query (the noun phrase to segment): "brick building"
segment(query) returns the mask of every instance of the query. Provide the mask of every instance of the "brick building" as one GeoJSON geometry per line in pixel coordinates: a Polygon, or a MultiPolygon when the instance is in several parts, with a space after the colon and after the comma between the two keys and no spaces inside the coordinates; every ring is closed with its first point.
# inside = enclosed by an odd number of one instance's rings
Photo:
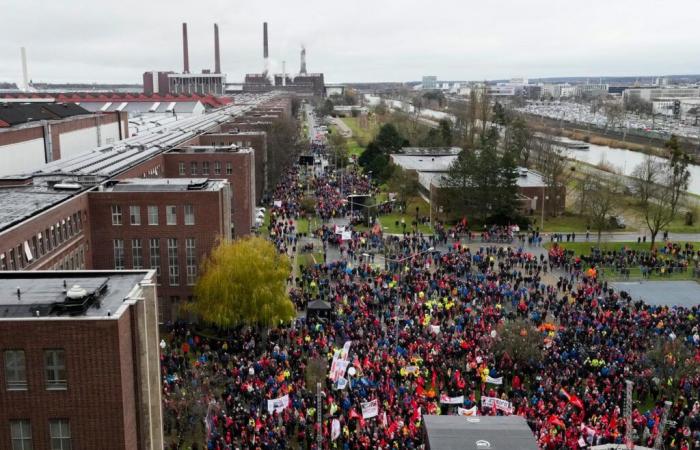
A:
{"type": "Polygon", "coordinates": [[[153,271],[59,272],[32,272],[0,272],[0,290],[5,293],[0,299],[0,355],[3,369],[0,373],[0,448],[46,450],[57,448],[116,450],[161,450],[163,446],[156,290],[153,271]]]}
{"type": "Polygon", "coordinates": [[[109,113],[92,113],[75,104],[49,103],[45,102],[27,103],[16,102],[4,103],[0,99],[0,176],[5,175],[31,172],[41,168],[49,162],[69,158],[103,145],[111,144],[128,136],[128,113],[120,111],[109,113]]]}
{"type": "Polygon", "coordinates": [[[188,263],[188,242],[198,266],[209,252],[217,238],[242,236],[249,233],[254,220],[257,175],[265,172],[265,166],[259,162],[257,149],[266,149],[267,136],[264,130],[236,133],[222,130],[234,122],[256,113],[256,107],[270,103],[276,114],[285,114],[291,99],[273,94],[236,96],[235,103],[203,115],[182,120],[69,159],[49,163],[43,170],[26,175],[0,177],[0,271],[21,270],[130,269],[134,267],[160,268],[161,283],[158,294],[163,305],[162,320],[170,320],[177,315],[177,303],[192,296],[192,280],[188,283],[186,275],[193,265],[188,263]],[[177,261],[178,283],[169,284],[168,245],[170,238],[177,261]],[[160,264],[150,265],[151,239],[158,239],[160,264]],[[120,208],[123,226],[112,225],[112,206],[120,208]],[[168,206],[175,206],[176,225],[167,225],[168,206]],[[131,224],[131,207],[138,207],[141,225],[131,224]],[[150,206],[158,218],[158,225],[148,225],[150,206]],[[134,249],[142,254],[142,263],[134,264],[134,249]],[[194,225],[185,224],[186,215],[194,215],[194,225]],[[116,261],[115,255],[123,256],[123,261],[116,261]],[[197,191],[192,185],[206,186],[197,191]]]}
{"type": "Polygon", "coordinates": [[[92,253],[92,264],[95,268],[122,270],[141,270],[145,268],[156,270],[156,278],[160,299],[159,320],[164,321],[175,320],[181,300],[192,299],[192,289],[197,280],[199,265],[219,238],[231,238],[230,185],[224,180],[192,179],[141,179],[137,178],[110,182],[102,189],[88,193],[89,210],[91,211],[90,232],[94,237],[99,235],[100,243],[94,246],[92,253]]]}

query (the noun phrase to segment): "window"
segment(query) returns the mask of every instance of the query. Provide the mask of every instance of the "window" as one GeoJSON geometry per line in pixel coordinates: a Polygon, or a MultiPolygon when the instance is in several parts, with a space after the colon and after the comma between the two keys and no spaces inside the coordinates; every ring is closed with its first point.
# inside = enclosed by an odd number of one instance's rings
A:
{"type": "Polygon", "coordinates": [[[228,175],[232,175],[232,164],[231,162],[227,162],[226,165],[226,174],[228,175]]]}
{"type": "Polygon", "coordinates": [[[69,423],[67,419],[55,419],[49,421],[50,429],[50,446],[51,450],[71,450],[71,437],[69,423]]]}
{"type": "Polygon", "coordinates": [[[112,213],[112,225],[122,225],[122,210],[120,205],[112,205],[111,209],[112,213]]]}
{"type": "Polygon", "coordinates": [[[132,239],[132,263],[133,269],[140,270],[138,269],[143,269],[143,262],[142,243],[141,239],[132,239]]]}
{"type": "Polygon", "coordinates": [[[185,225],[194,225],[195,223],[194,209],[193,205],[185,205],[184,208],[185,217],[184,220],[185,225]]]}
{"type": "Polygon", "coordinates": [[[46,253],[44,245],[44,241],[42,233],[38,233],[37,238],[39,254],[43,256],[46,253]]]}
{"type": "Polygon", "coordinates": [[[168,253],[169,275],[169,285],[174,286],[179,285],[179,273],[177,239],[175,238],[168,238],[168,253]]]}
{"type": "Polygon", "coordinates": [[[12,271],[16,270],[15,253],[14,249],[10,249],[9,253],[9,257],[10,269],[8,269],[12,271]]]}
{"type": "Polygon", "coordinates": [[[47,389],[52,390],[61,389],[67,389],[67,384],[65,362],[65,351],[61,349],[52,349],[50,350],[45,350],[45,365],[47,389]]]}
{"type": "Polygon", "coordinates": [[[44,237],[46,244],[46,251],[47,253],[51,251],[52,249],[51,241],[50,236],[50,231],[47,227],[44,232],[44,237]]]}
{"type": "Polygon", "coordinates": [[[184,176],[186,175],[185,170],[185,163],[183,162],[179,162],[179,174],[180,176],[184,176]]]}
{"type": "Polygon", "coordinates": [[[32,450],[32,444],[31,425],[29,420],[12,420],[10,423],[12,450],[32,450]]]}
{"type": "Polygon", "coordinates": [[[221,164],[219,161],[215,161],[214,166],[214,174],[216,175],[220,175],[221,171],[221,164]]]}
{"type": "Polygon", "coordinates": [[[209,162],[207,161],[203,161],[202,164],[202,174],[205,175],[209,175],[209,162]]]}
{"type": "Polygon", "coordinates": [[[123,239],[114,239],[113,243],[114,253],[114,266],[116,270],[124,270],[124,243],[123,239]]]}
{"type": "Polygon", "coordinates": [[[186,238],[186,269],[187,285],[192,285],[196,284],[197,272],[196,251],[195,240],[194,238],[186,238]]]}
{"type": "Polygon", "coordinates": [[[26,390],[27,388],[26,366],[25,353],[23,350],[7,350],[4,352],[5,374],[6,386],[8,390],[26,390]]]}
{"type": "Polygon", "coordinates": [[[17,260],[18,268],[20,269],[24,268],[24,255],[22,247],[22,245],[18,245],[17,248],[17,260]]]}
{"type": "Polygon", "coordinates": [[[38,243],[37,236],[33,236],[32,239],[32,243],[31,247],[33,258],[37,259],[41,256],[39,252],[39,248],[38,243]]]}
{"type": "Polygon", "coordinates": [[[0,270],[4,271],[8,270],[7,263],[6,255],[3,253],[1,254],[0,255],[0,270]]]}
{"type": "Polygon", "coordinates": [[[150,260],[150,269],[156,269],[157,276],[159,282],[161,275],[160,252],[160,240],[157,238],[151,238],[149,242],[150,260]]]}
{"type": "Polygon", "coordinates": [[[148,225],[157,225],[159,224],[158,213],[158,206],[156,206],[150,205],[152,206],[148,206],[148,225]]]}
{"type": "Polygon", "coordinates": [[[197,175],[198,167],[198,166],[197,162],[192,161],[190,165],[190,171],[191,175],[197,175]]]}
{"type": "Polygon", "coordinates": [[[140,206],[133,206],[133,205],[129,207],[130,211],[130,221],[131,225],[141,225],[141,211],[140,206]]]}
{"type": "Polygon", "coordinates": [[[169,225],[176,225],[177,223],[176,206],[172,205],[168,205],[167,207],[166,205],[166,224],[169,225]]]}

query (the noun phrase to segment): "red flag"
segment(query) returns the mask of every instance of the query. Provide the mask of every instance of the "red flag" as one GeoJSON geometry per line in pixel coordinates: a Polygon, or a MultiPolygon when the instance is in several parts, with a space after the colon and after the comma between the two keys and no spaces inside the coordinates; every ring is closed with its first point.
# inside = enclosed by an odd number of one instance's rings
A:
{"type": "Polygon", "coordinates": [[[361,419],[362,417],[361,415],[356,412],[354,408],[351,408],[349,412],[349,419],[361,419]]]}
{"type": "Polygon", "coordinates": [[[569,397],[569,402],[573,405],[581,410],[584,410],[584,406],[582,401],[580,398],[573,394],[572,393],[569,397]]]}
{"type": "Polygon", "coordinates": [[[565,424],[560,418],[555,415],[551,415],[548,419],[547,422],[551,425],[557,426],[559,427],[566,428],[565,424]]]}

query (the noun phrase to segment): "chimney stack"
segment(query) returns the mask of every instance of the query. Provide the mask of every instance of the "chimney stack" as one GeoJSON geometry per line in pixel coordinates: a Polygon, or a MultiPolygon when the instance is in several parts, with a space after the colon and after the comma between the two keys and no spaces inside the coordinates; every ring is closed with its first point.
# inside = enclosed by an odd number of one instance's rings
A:
{"type": "Polygon", "coordinates": [[[183,48],[183,56],[184,62],[183,73],[188,74],[189,72],[189,65],[188,44],[187,27],[187,23],[183,23],[182,26],[183,48]]]}
{"type": "Polygon", "coordinates": [[[263,22],[263,34],[264,58],[267,60],[269,56],[268,47],[268,31],[267,22],[263,22]]]}
{"type": "Polygon", "coordinates": [[[306,63],[306,51],[304,46],[302,46],[301,53],[301,55],[300,74],[305,75],[307,74],[306,63]]]}
{"type": "Polygon", "coordinates": [[[218,74],[221,73],[220,60],[219,36],[218,24],[214,23],[214,36],[215,66],[214,73],[218,74]]]}
{"type": "Polygon", "coordinates": [[[286,61],[282,61],[282,86],[286,86],[286,61]]]}
{"type": "Polygon", "coordinates": [[[21,56],[22,72],[23,80],[22,78],[23,84],[22,88],[25,92],[29,90],[29,85],[27,65],[26,56],[26,52],[25,47],[21,47],[21,56]]]}

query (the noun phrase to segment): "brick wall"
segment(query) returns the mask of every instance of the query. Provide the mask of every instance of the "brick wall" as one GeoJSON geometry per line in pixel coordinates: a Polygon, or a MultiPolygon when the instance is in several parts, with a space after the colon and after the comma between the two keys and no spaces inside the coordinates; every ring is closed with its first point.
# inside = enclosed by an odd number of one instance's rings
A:
{"type": "MultiPolygon", "coordinates": [[[[127,450],[136,449],[134,419],[137,415],[133,401],[125,402],[125,396],[134,395],[133,390],[125,393],[125,380],[134,376],[132,358],[120,352],[120,334],[117,320],[92,320],[35,319],[24,321],[4,321],[0,327],[0,350],[21,349],[25,351],[28,385],[28,391],[5,391],[4,371],[0,371],[0,422],[2,441],[0,448],[9,448],[9,421],[15,419],[30,419],[34,450],[49,450],[49,419],[68,419],[74,448],[79,449],[127,450]],[[48,391],[45,386],[44,349],[65,349],[68,389],[60,391],[48,391]]],[[[118,322],[129,320],[127,315],[123,315],[118,322]]]]}
{"type": "Polygon", "coordinates": [[[90,225],[92,235],[96,237],[92,243],[92,267],[101,270],[111,270],[115,269],[114,252],[114,239],[124,240],[124,268],[133,269],[132,240],[141,239],[141,251],[144,268],[150,268],[150,238],[159,239],[161,273],[158,288],[162,318],[167,321],[174,318],[177,313],[178,304],[171,297],[178,297],[180,302],[192,296],[192,286],[187,286],[187,273],[185,243],[187,238],[195,238],[195,259],[197,265],[201,264],[214,246],[219,238],[228,232],[230,219],[221,216],[230,210],[222,203],[230,201],[227,190],[217,191],[154,192],[92,192],[88,194],[91,218],[90,225]],[[177,238],[178,250],[179,284],[175,286],[169,285],[168,246],[168,238],[177,238]],[[177,209],[177,225],[166,225],[166,205],[175,205],[177,209]],[[140,206],[141,218],[141,225],[130,225],[129,206],[140,206]],[[195,225],[184,225],[184,205],[194,205],[195,225]],[[148,225],[148,205],[158,206],[159,212],[158,225],[148,225]],[[111,205],[120,205],[122,213],[122,225],[112,225],[111,205]]]}

